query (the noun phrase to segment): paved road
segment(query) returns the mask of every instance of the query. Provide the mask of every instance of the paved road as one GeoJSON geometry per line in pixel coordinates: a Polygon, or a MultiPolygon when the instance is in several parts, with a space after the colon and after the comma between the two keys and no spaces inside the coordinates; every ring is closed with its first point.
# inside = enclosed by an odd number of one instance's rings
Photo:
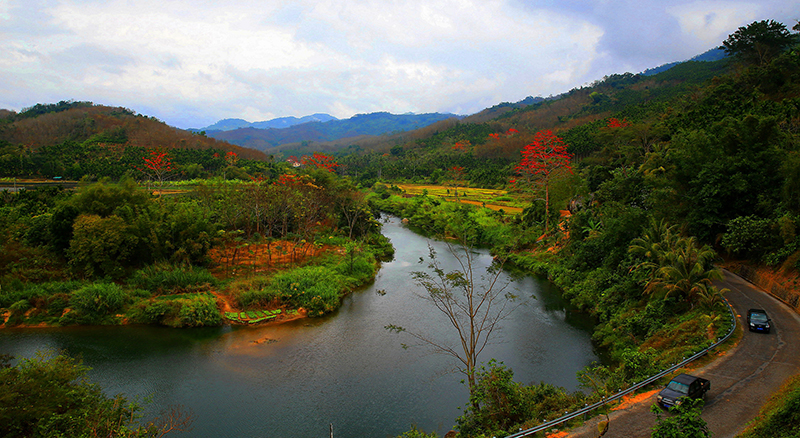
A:
{"type": "MultiPolygon", "coordinates": [[[[745,328],[743,338],[737,346],[707,366],[690,372],[711,380],[711,386],[702,415],[715,438],[735,437],[757,413],[769,396],[781,386],[786,379],[800,372],[800,316],[772,296],[735,275],[725,272],[725,280],[718,282],[718,287],[731,289],[727,296],[739,316],[738,321],[745,328]],[[749,308],[763,308],[773,320],[773,329],[770,334],[750,333],[745,326],[746,313],[749,308]]],[[[646,400],[627,409],[612,413],[609,430],[603,438],[618,438],[649,437],[656,418],[649,410],[655,399],[654,393],[646,400]]],[[[585,438],[598,436],[596,424],[600,419],[596,418],[568,434],[569,438],[585,438]]]]}

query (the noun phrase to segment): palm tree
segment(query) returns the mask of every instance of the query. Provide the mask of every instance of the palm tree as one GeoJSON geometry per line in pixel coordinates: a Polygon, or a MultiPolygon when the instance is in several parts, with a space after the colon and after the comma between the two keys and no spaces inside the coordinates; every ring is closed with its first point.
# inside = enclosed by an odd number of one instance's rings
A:
{"type": "Polygon", "coordinates": [[[680,237],[676,231],[678,227],[674,225],[670,226],[664,219],[657,221],[651,217],[650,227],[644,230],[643,236],[632,240],[629,250],[631,254],[642,257],[646,260],[632,269],[643,269],[648,275],[649,280],[653,280],[658,269],[664,265],[666,254],[674,249],[680,237]]]}
{"type": "Polygon", "coordinates": [[[693,305],[698,297],[707,296],[713,293],[714,287],[712,282],[723,278],[722,271],[713,266],[712,262],[716,257],[716,253],[708,246],[699,247],[694,237],[679,239],[676,246],[673,250],[664,253],[664,262],[660,268],[655,271],[655,275],[645,288],[645,293],[652,294],[663,293],[665,299],[673,296],[683,299],[693,305]]]}

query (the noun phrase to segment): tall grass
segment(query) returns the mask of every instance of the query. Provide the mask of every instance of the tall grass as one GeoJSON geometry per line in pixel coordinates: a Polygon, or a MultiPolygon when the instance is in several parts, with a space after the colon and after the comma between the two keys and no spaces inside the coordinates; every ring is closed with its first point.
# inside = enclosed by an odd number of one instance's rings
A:
{"type": "Polygon", "coordinates": [[[114,283],[94,283],[83,287],[72,293],[69,299],[69,304],[72,309],[70,313],[61,318],[64,325],[72,323],[99,323],[108,322],[109,318],[122,309],[125,304],[129,301],[130,297],[127,292],[118,285],[114,283]]]}
{"type": "Polygon", "coordinates": [[[184,293],[201,291],[205,291],[218,284],[215,277],[205,269],[191,266],[177,266],[165,263],[148,266],[136,272],[130,277],[128,283],[132,286],[149,291],[157,295],[164,294],[184,293]]]}
{"type": "Polygon", "coordinates": [[[166,325],[172,327],[191,327],[216,326],[222,324],[222,317],[216,302],[216,297],[208,293],[192,293],[188,294],[168,295],[141,300],[129,307],[127,313],[129,320],[137,323],[166,325]]]}

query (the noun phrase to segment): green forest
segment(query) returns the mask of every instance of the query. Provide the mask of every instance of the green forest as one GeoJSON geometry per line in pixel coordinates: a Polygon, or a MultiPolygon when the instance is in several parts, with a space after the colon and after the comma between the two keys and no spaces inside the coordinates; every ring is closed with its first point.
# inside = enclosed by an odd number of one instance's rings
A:
{"type": "MultiPolygon", "coordinates": [[[[525,105],[500,105],[461,120],[448,120],[408,133],[364,139],[299,158],[267,155],[173,128],[127,109],[71,101],[0,113],[0,185],[9,188],[0,194],[0,306],[6,326],[144,323],[188,327],[249,323],[238,310],[263,318],[280,309],[280,318],[324,315],[337,309],[344,294],[371,280],[392,248],[380,232],[380,214],[397,215],[422,232],[488,248],[511,266],[549,278],[573,304],[597,320],[593,341],[609,355],[610,364],[588,368],[578,377],[587,391],[568,392],[548,384],[524,385],[513,381],[513,371],[486,357],[455,427],[462,437],[505,436],[634,384],[729,331],[724,293],[713,286],[723,263],[735,261],[769,268],[797,281],[800,264],[800,49],[797,32],[771,20],[745,26],[721,43],[728,57],[714,62],[685,62],[655,75],[615,74],[559,96],[525,105]],[[466,187],[502,190],[504,200],[523,207],[521,213],[489,208],[492,198],[466,202],[466,187]],[[448,195],[409,195],[399,187],[405,184],[439,186],[448,195]],[[236,317],[222,310],[223,298],[237,309],[236,317]],[[11,187],[33,179],[40,184],[15,190],[11,187]]],[[[15,423],[12,436],[29,436],[25,425],[15,423]]],[[[415,429],[403,434],[405,438],[432,436],[415,429]]],[[[0,371],[5,376],[29,371],[12,367],[0,371]]],[[[796,416],[792,417],[774,420],[788,426],[796,416]]]]}

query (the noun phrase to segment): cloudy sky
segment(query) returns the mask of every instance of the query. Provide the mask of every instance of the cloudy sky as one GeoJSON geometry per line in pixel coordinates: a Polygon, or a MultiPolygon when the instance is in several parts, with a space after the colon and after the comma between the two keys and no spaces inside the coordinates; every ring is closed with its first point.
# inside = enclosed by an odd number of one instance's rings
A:
{"type": "Polygon", "coordinates": [[[800,2],[784,0],[722,0],[700,1],[672,0],[269,0],[192,0],[0,0],[0,108],[19,110],[33,105],[73,99],[129,108],[181,128],[204,127],[226,117],[255,121],[325,112],[340,118],[377,111],[400,113],[450,112],[469,115],[497,103],[562,93],[614,73],[637,72],[669,62],[685,60],[717,46],[737,28],[757,20],[774,19],[792,27],[800,17],[800,2]]]}

